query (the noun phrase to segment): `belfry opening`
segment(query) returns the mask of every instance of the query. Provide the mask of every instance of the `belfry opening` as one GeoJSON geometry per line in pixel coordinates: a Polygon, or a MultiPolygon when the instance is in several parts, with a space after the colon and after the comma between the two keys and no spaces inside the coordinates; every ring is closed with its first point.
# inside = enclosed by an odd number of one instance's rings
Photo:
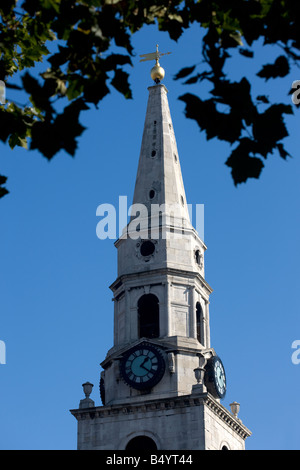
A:
{"type": "Polygon", "coordinates": [[[155,295],[151,294],[145,294],[139,299],[138,304],[138,326],[139,338],[159,338],[159,303],[158,299],[155,295]]]}

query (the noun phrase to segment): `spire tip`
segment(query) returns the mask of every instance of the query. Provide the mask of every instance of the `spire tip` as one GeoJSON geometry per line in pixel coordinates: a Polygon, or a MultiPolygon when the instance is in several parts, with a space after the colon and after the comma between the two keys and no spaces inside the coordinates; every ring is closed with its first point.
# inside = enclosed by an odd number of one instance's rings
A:
{"type": "Polygon", "coordinates": [[[156,62],[155,66],[152,68],[150,73],[152,78],[156,84],[160,83],[160,81],[164,78],[165,74],[165,70],[161,67],[159,63],[159,59],[161,56],[170,54],[171,52],[164,53],[160,53],[158,49],[158,43],[156,46],[156,52],[147,54],[143,54],[139,56],[142,58],[140,61],[141,62],[152,60],[155,60],[156,62]]]}

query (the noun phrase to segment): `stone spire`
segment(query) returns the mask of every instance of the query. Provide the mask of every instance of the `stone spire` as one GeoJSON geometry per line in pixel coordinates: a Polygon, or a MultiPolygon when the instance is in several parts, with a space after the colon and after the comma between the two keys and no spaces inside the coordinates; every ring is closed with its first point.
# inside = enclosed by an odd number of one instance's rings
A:
{"type": "Polygon", "coordinates": [[[148,88],[149,94],[137,173],[130,221],[119,239],[115,244],[118,249],[118,276],[128,274],[167,268],[175,269],[181,271],[199,273],[204,279],[204,254],[206,247],[191,223],[181,170],[177,146],[167,96],[168,91],[164,85],[159,83],[148,88]]]}
{"type": "Polygon", "coordinates": [[[133,204],[143,204],[147,207],[149,215],[153,205],[165,205],[166,211],[170,210],[174,210],[170,224],[181,228],[190,226],[190,220],[177,147],[170,111],[167,96],[168,91],[164,85],[159,84],[148,88],[149,92],[149,96],[142,141],[133,201],[133,204]]]}
{"type": "Polygon", "coordinates": [[[118,277],[110,287],[113,293],[114,309],[114,343],[101,364],[100,392],[104,407],[95,407],[89,397],[93,386],[89,383],[83,384],[86,399],[81,400],[79,409],[70,411],[78,420],[78,449],[114,449],[131,450],[142,448],[154,452],[158,449],[195,449],[199,450],[244,449],[244,438],[251,434],[237,417],[239,403],[231,403],[231,415],[219,402],[226,392],[226,378],[223,364],[210,344],[209,307],[209,297],[212,290],[204,279],[204,253],[206,247],[190,222],[177,148],[167,97],[167,88],[159,82],[164,74],[158,62],[160,55],[157,48],[156,53],[144,54],[144,60],[157,60],[150,74],[157,85],[149,87],[149,97],[135,188],[131,220],[115,244],[118,251],[118,277]],[[153,206],[159,207],[156,232],[153,234],[153,206]]]}

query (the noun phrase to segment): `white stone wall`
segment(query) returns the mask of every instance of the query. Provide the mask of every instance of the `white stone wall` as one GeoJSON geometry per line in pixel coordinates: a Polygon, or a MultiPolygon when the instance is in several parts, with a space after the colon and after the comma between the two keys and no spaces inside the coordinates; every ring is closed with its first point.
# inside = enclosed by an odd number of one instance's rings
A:
{"type": "Polygon", "coordinates": [[[205,429],[205,450],[222,450],[222,446],[226,446],[228,450],[245,450],[245,441],[231,428],[210,409],[211,408],[205,407],[205,419],[204,423],[205,429]]]}
{"type": "Polygon", "coordinates": [[[136,413],[127,413],[125,409],[117,414],[109,416],[105,418],[97,418],[79,421],[78,448],[83,450],[124,450],[128,442],[134,437],[138,435],[145,435],[151,437],[156,443],[158,450],[175,450],[204,449],[203,418],[203,407],[198,407],[163,410],[159,411],[155,410],[151,411],[139,411],[136,413]]]}
{"type": "Polygon", "coordinates": [[[86,412],[87,419],[79,419],[78,426],[78,449],[91,450],[124,450],[128,442],[133,438],[140,435],[148,436],[155,441],[158,450],[221,450],[224,445],[230,450],[244,450],[244,439],[233,428],[218,416],[200,399],[198,403],[190,396],[185,396],[180,403],[171,400],[152,402],[146,406],[121,407],[117,408],[104,407],[100,418],[95,412],[92,420],[86,412]]]}

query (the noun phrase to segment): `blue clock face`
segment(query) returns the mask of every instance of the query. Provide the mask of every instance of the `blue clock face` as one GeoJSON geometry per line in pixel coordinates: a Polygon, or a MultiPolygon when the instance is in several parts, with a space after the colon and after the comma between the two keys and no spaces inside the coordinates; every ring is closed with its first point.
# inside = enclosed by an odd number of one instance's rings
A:
{"type": "Polygon", "coordinates": [[[225,371],[222,362],[218,359],[217,359],[214,364],[215,376],[216,388],[217,386],[220,397],[224,397],[226,390],[226,382],[225,371]]]}
{"type": "Polygon", "coordinates": [[[217,398],[223,399],[225,395],[227,386],[226,383],[226,379],[225,370],[221,360],[218,356],[212,356],[208,361],[206,368],[206,375],[205,382],[209,392],[213,394],[217,398]]]}
{"type": "Polygon", "coordinates": [[[127,374],[129,374],[131,378],[139,382],[143,382],[143,379],[148,379],[153,377],[158,368],[158,358],[156,354],[152,350],[146,349],[138,349],[131,353],[126,362],[125,366],[127,374]]]}
{"type": "Polygon", "coordinates": [[[126,383],[134,388],[142,390],[151,388],[161,380],[165,369],[165,364],[161,353],[158,349],[151,345],[146,343],[142,343],[128,351],[124,356],[121,362],[121,373],[126,383]]]}

